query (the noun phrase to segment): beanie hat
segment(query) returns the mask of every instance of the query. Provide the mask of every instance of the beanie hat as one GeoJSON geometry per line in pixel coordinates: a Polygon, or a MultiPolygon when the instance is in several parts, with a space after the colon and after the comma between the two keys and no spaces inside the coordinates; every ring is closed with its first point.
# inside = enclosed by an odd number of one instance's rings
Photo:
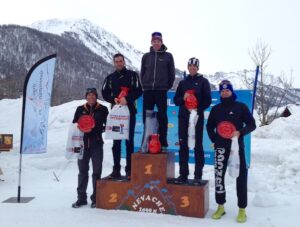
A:
{"type": "Polygon", "coordinates": [[[96,95],[96,98],[98,98],[98,94],[96,88],[87,88],[85,96],[86,98],[88,94],[92,93],[96,95]]]}
{"type": "Polygon", "coordinates": [[[194,65],[198,67],[199,69],[199,63],[200,65],[199,59],[198,59],[194,57],[192,58],[190,58],[188,62],[188,67],[190,65],[194,65]]]}
{"type": "Polygon", "coordinates": [[[153,32],[152,35],[151,41],[153,41],[157,39],[160,39],[158,40],[162,41],[162,34],[159,32],[153,32]]]}
{"type": "Polygon", "coordinates": [[[220,92],[225,89],[227,89],[231,91],[233,93],[234,93],[232,84],[231,83],[229,80],[222,80],[219,85],[219,92],[220,92]]]}

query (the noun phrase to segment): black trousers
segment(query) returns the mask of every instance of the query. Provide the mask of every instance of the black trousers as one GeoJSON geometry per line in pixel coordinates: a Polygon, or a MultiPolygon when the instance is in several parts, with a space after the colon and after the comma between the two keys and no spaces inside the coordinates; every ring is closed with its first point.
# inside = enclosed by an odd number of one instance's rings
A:
{"type": "Polygon", "coordinates": [[[168,146],[167,135],[168,127],[167,106],[167,91],[161,90],[145,90],[143,94],[143,122],[145,123],[146,114],[146,110],[154,110],[154,106],[156,105],[158,111],[157,116],[158,121],[159,125],[158,132],[160,135],[160,140],[161,146],[166,147],[168,146]]]}
{"type": "Polygon", "coordinates": [[[92,165],[93,171],[92,176],[93,192],[90,198],[94,203],[96,200],[96,181],[101,178],[102,169],[103,155],[103,144],[97,144],[97,145],[91,148],[85,149],[83,156],[83,159],[79,160],[78,161],[79,174],[78,175],[78,185],[77,190],[78,196],[78,200],[85,201],[87,200],[87,194],[86,192],[88,184],[89,176],[88,171],[89,173],[89,166],[90,158],[92,161],[92,165]]]}
{"type": "MultiPolygon", "coordinates": [[[[134,133],[136,121],[136,117],[135,114],[131,113],[130,115],[129,134],[129,140],[126,140],[126,163],[125,172],[128,174],[132,173],[131,172],[131,155],[134,151],[134,133]]],[[[113,169],[117,171],[120,171],[121,167],[120,163],[121,159],[121,140],[114,140],[113,143],[113,148],[112,146],[114,164],[113,169]]]]}
{"type": "MultiPolygon", "coordinates": [[[[230,153],[230,147],[219,146],[215,144],[215,198],[217,203],[221,205],[225,203],[226,201],[225,179],[225,175],[228,161],[230,153]]],[[[238,201],[238,208],[247,208],[247,180],[248,170],[246,166],[245,155],[244,149],[239,148],[240,164],[240,172],[239,176],[236,180],[236,189],[238,201]]]]}
{"type": "MultiPolygon", "coordinates": [[[[178,131],[180,148],[179,151],[179,161],[180,175],[187,176],[189,175],[189,167],[188,163],[189,159],[188,136],[188,134],[189,116],[184,118],[180,117],[178,119],[178,131]]],[[[195,164],[195,169],[194,174],[195,178],[202,178],[202,173],[204,165],[204,161],[203,140],[203,126],[204,122],[203,119],[199,118],[196,124],[195,133],[195,146],[194,150],[195,164]]]]}

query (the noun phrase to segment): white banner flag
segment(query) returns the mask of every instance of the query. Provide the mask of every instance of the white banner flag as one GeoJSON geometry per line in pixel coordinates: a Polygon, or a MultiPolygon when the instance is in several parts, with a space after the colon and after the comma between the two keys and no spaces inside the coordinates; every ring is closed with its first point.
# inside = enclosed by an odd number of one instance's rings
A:
{"type": "Polygon", "coordinates": [[[26,154],[45,153],[47,150],[47,142],[48,120],[49,110],[51,102],[51,98],[53,83],[56,55],[51,55],[41,60],[34,65],[29,72],[25,80],[24,91],[23,104],[22,129],[21,136],[21,153],[26,154]]]}

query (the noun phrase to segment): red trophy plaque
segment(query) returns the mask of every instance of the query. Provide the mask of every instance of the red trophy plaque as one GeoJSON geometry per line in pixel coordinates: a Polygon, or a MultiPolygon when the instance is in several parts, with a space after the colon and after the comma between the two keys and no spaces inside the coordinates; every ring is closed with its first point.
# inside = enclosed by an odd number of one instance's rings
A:
{"type": "Polygon", "coordinates": [[[189,94],[190,95],[186,98],[185,103],[185,105],[187,109],[196,109],[198,105],[198,103],[197,99],[195,95],[195,90],[188,90],[185,92],[189,94]]]}
{"type": "Polygon", "coordinates": [[[232,123],[228,121],[223,121],[219,123],[217,127],[217,131],[220,136],[226,139],[231,139],[232,137],[233,132],[236,131],[236,128],[233,123],[232,123]]]}
{"type": "Polygon", "coordinates": [[[95,122],[94,118],[90,115],[84,115],[80,117],[78,121],[78,129],[79,127],[80,131],[85,132],[90,132],[92,128],[96,127],[95,126],[95,122]]]}

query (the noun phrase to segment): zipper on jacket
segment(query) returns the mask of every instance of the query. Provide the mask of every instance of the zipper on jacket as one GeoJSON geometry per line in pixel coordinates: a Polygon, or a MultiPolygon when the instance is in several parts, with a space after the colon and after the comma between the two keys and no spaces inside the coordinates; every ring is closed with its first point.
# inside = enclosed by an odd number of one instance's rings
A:
{"type": "Polygon", "coordinates": [[[155,80],[156,70],[157,56],[157,51],[155,51],[155,59],[154,72],[154,79],[153,83],[152,90],[154,90],[155,80]]]}

